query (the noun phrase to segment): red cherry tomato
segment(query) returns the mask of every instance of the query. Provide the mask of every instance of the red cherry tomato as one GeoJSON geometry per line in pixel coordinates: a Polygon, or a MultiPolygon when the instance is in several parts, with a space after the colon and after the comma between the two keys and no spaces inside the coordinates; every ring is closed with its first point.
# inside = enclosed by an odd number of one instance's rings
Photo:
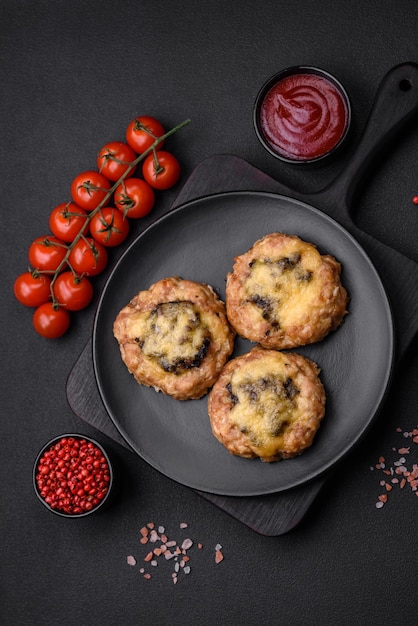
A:
{"type": "MultiPolygon", "coordinates": [[[[108,142],[99,152],[97,159],[98,171],[110,181],[116,181],[125,173],[128,168],[130,163],[134,161],[137,156],[135,152],[130,146],[122,142],[117,141],[113,142],[108,142]]],[[[127,173],[126,178],[133,176],[135,170],[135,166],[127,173]]]]}
{"type": "Polygon", "coordinates": [[[95,240],[105,246],[112,247],[119,245],[126,239],[129,233],[129,223],[119,210],[107,206],[106,208],[100,209],[92,218],[90,222],[90,232],[95,240]]]}
{"type": "Polygon", "coordinates": [[[54,339],[63,335],[68,329],[70,325],[70,313],[62,307],[58,307],[50,302],[41,304],[34,312],[33,317],[33,325],[37,333],[46,338],[54,339]]]}
{"type": "Polygon", "coordinates": [[[164,151],[156,151],[156,156],[152,153],[145,158],[142,169],[143,175],[146,181],[150,185],[156,189],[163,190],[170,188],[178,182],[181,172],[181,168],[179,162],[175,156],[168,152],[164,151]]]}
{"type": "Polygon", "coordinates": [[[86,171],[77,175],[72,182],[70,189],[72,198],[75,203],[85,210],[90,211],[94,209],[103,201],[111,187],[110,182],[101,173],[94,171],[86,171]]]}
{"type": "Polygon", "coordinates": [[[67,252],[67,248],[66,243],[56,237],[48,235],[44,237],[39,237],[29,246],[28,256],[31,266],[35,269],[52,273],[56,271],[60,264],[62,263],[67,252]]]}
{"type": "Polygon", "coordinates": [[[71,243],[77,235],[83,228],[84,225],[87,229],[86,217],[88,216],[87,212],[72,202],[60,204],[53,209],[49,218],[49,225],[52,233],[58,238],[65,242],[71,243]]]}
{"type": "Polygon", "coordinates": [[[58,276],[54,283],[53,288],[55,298],[59,304],[65,306],[66,309],[70,311],[75,311],[82,310],[90,304],[93,298],[94,292],[91,282],[85,277],[79,277],[75,275],[70,271],[66,271],[58,276]]]}
{"type": "MultiPolygon", "coordinates": [[[[141,154],[151,146],[157,138],[164,135],[165,131],[161,123],[156,119],[150,116],[139,116],[128,125],[126,132],[126,140],[129,145],[136,153],[141,154]]],[[[158,145],[159,148],[163,146],[165,140],[162,140],[158,145]]]]}
{"type": "Polygon", "coordinates": [[[155,195],[153,190],[148,183],[141,179],[136,178],[132,178],[122,182],[116,189],[114,199],[116,207],[122,212],[125,217],[132,218],[141,218],[148,214],[153,208],[155,201],[155,195]]]}
{"type": "Polygon", "coordinates": [[[94,276],[100,274],[106,267],[108,260],[108,254],[106,248],[92,238],[87,237],[79,240],[72,249],[69,256],[69,263],[75,272],[81,275],[94,276]]]}
{"type": "Polygon", "coordinates": [[[51,278],[44,274],[38,274],[29,272],[25,272],[16,278],[14,285],[14,294],[18,301],[22,304],[29,307],[37,307],[50,299],[51,294],[50,290],[51,278]]]}

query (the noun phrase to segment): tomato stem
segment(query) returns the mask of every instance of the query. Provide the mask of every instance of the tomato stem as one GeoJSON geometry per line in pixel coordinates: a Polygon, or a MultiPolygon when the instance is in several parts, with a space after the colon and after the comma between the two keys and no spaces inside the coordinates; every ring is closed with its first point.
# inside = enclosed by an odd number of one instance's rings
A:
{"type": "Polygon", "coordinates": [[[153,150],[153,157],[154,171],[156,176],[165,170],[164,169],[162,166],[161,166],[157,156],[157,151],[155,147],[153,150]]]}
{"type": "MultiPolygon", "coordinates": [[[[147,149],[131,162],[125,171],[113,185],[109,190],[105,190],[106,194],[96,208],[89,212],[86,216],[85,222],[71,243],[65,246],[67,250],[65,255],[53,274],[50,285],[50,290],[53,306],[59,306],[53,290],[54,284],[66,263],[75,276],[77,275],[68,260],[71,252],[80,239],[87,240],[84,234],[87,226],[91,220],[107,203],[119,185],[123,183],[125,179],[131,171],[133,169],[152,152],[156,160],[156,150],[158,145],[169,137],[177,132],[191,122],[191,119],[186,119],[159,137],[155,137],[146,126],[140,127],[155,140],[147,149]]],[[[93,185],[89,185],[89,180],[86,184],[90,189],[99,189],[93,185]]],[[[89,244],[94,253],[94,245],[89,244]]]]}
{"type": "Polygon", "coordinates": [[[119,159],[116,155],[115,157],[116,152],[112,152],[110,149],[109,151],[102,155],[103,162],[99,170],[100,173],[107,161],[113,161],[121,165],[128,165],[132,162],[119,159]]]}

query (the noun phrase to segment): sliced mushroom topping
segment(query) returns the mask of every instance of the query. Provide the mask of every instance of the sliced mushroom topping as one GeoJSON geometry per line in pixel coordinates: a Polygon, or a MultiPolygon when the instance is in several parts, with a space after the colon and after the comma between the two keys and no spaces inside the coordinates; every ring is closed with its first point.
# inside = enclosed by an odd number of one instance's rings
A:
{"type": "Polygon", "coordinates": [[[271,375],[266,377],[248,381],[235,385],[230,383],[226,386],[233,405],[232,410],[235,415],[237,424],[241,432],[246,433],[252,441],[259,440],[263,433],[272,436],[279,436],[290,422],[295,406],[295,398],[300,392],[293,379],[289,377],[284,380],[275,376],[271,375]]]}
{"type": "Polygon", "coordinates": [[[262,318],[270,324],[272,329],[281,329],[281,313],[283,305],[288,298],[293,296],[295,289],[300,290],[313,279],[313,271],[304,266],[301,252],[295,252],[289,255],[276,258],[267,257],[254,259],[249,263],[250,273],[246,280],[247,301],[260,309],[262,318]]]}
{"type": "Polygon", "coordinates": [[[192,368],[199,367],[208,352],[211,340],[208,328],[202,323],[199,311],[193,303],[188,301],[176,301],[159,304],[150,312],[145,324],[143,336],[136,339],[136,340],[144,355],[157,361],[165,372],[179,374],[192,368]]]}

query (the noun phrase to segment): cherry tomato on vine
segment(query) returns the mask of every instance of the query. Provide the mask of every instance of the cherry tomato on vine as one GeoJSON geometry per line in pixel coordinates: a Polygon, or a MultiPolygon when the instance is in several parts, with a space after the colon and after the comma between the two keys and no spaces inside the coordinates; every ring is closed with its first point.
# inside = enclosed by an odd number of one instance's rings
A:
{"type": "MultiPolygon", "coordinates": [[[[165,132],[164,128],[158,120],[150,116],[137,116],[128,126],[126,132],[126,140],[130,147],[134,149],[136,153],[141,154],[151,146],[157,138],[162,136],[165,132]]],[[[161,148],[164,143],[164,139],[157,145],[161,148]]]]}
{"type": "Polygon", "coordinates": [[[155,195],[153,190],[148,183],[141,179],[137,178],[131,178],[122,182],[115,191],[114,199],[115,205],[124,216],[130,218],[141,218],[148,214],[153,208],[155,201],[155,195]]]}
{"type": "Polygon", "coordinates": [[[75,203],[82,208],[88,211],[91,211],[96,208],[101,201],[103,201],[111,186],[107,178],[98,172],[91,170],[80,173],[72,181],[70,189],[72,198],[75,203]]]}
{"type": "Polygon", "coordinates": [[[58,276],[53,285],[54,294],[56,301],[70,311],[77,311],[85,308],[91,303],[94,294],[94,290],[92,285],[88,278],[74,275],[72,271],[66,271],[58,276]]]}
{"type": "Polygon", "coordinates": [[[70,313],[62,307],[54,305],[52,302],[42,303],[34,312],[33,317],[33,325],[37,333],[46,338],[54,339],[63,335],[68,329],[70,325],[70,313]]]}
{"type": "Polygon", "coordinates": [[[87,228],[86,218],[88,214],[84,209],[71,202],[60,204],[53,209],[49,218],[49,226],[52,233],[58,238],[65,242],[71,243],[84,226],[87,228]]]}
{"type": "MultiPolygon", "coordinates": [[[[133,149],[127,144],[119,141],[107,142],[98,153],[97,162],[99,172],[109,180],[115,182],[125,173],[128,168],[130,163],[134,161],[137,155],[133,149]]],[[[133,176],[135,170],[135,166],[126,174],[126,178],[133,176]]]]}
{"type": "Polygon", "coordinates": [[[110,247],[118,246],[120,244],[127,238],[130,229],[128,219],[124,217],[119,210],[110,207],[106,207],[99,210],[92,218],[90,222],[90,233],[95,240],[105,246],[110,247]]]}
{"type": "Polygon", "coordinates": [[[14,294],[18,301],[22,304],[29,307],[37,307],[50,299],[51,292],[50,291],[51,278],[44,274],[40,274],[29,272],[24,272],[16,278],[14,285],[14,294]]]}
{"type": "Polygon", "coordinates": [[[90,237],[86,237],[80,239],[74,246],[71,251],[69,257],[69,263],[75,272],[81,275],[94,276],[100,274],[106,267],[108,260],[108,254],[105,247],[90,237]]]}
{"type": "Polygon", "coordinates": [[[56,237],[49,235],[43,237],[39,237],[33,241],[29,248],[28,255],[30,265],[35,269],[52,273],[56,271],[60,264],[62,263],[67,252],[67,248],[66,243],[56,237]]]}
{"type": "Polygon", "coordinates": [[[152,153],[144,159],[142,171],[146,182],[156,189],[163,190],[167,189],[175,185],[178,181],[180,177],[181,171],[180,163],[174,155],[166,151],[156,151],[155,155],[152,153]],[[155,158],[157,159],[158,163],[156,163],[155,158]]]}

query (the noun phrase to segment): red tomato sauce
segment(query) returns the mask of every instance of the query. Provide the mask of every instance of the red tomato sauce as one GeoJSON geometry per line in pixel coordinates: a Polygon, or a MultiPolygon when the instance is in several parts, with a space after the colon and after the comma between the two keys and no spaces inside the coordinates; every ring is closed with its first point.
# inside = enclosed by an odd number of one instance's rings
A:
{"type": "Polygon", "coordinates": [[[347,103],[337,86],[325,77],[309,73],[296,73],[280,80],[267,92],[261,104],[259,121],[261,130],[270,146],[278,155],[291,160],[306,161],[321,158],[337,146],[346,133],[349,116],[347,103]]]}

